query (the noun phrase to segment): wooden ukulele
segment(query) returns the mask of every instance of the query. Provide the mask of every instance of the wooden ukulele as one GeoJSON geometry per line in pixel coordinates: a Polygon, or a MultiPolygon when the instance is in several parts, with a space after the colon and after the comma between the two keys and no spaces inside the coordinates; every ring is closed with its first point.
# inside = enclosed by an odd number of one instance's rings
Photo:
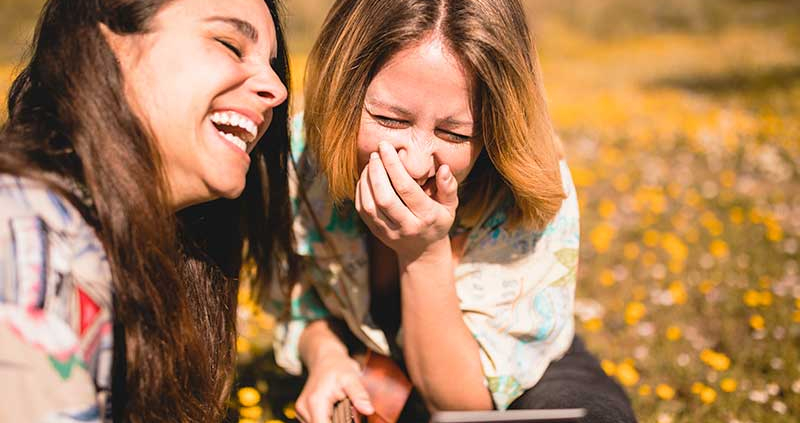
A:
{"type": "Polygon", "coordinates": [[[369,416],[361,416],[354,407],[349,399],[342,400],[334,405],[332,423],[396,423],[412,389],[412,384],[397,364],[390,358],[368,350],[365,355],[356,357],[361,364],[363,369],[361,380],[370,397],[375,413],[369,416]]]}

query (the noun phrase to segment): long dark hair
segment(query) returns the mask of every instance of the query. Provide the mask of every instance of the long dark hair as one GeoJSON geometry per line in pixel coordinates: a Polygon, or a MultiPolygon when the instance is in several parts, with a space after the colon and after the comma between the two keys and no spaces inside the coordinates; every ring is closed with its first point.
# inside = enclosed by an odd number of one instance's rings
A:
{"type": "MultiPolygon", "coordinates": [[[[296,270],[288,195],[287,162],[289,154],[288,101],[274,110],[272,125],[254,151],[244,193],[238,200],[218,200],[188,208],[177,214],[168,206],[164,166],[153,141],[124,98],[122,73],[98,25],[102,23],[117,34],[145,33],[154,14],[170,0],[48,0],[43,9],[31,48],[29,62],[11,86],[8,103],[8,120],[0,133],[0,171],[39,180],[74,204],[96,231],[105,249],[113,276],[115,343],[124,347],[120,358],[115,355],[114,372],[123,383],[114,385],[114,416],[124,421],[220,421],[231,384],[235,358],[235,316],[238,276],[243,260],[254,265],[256,289],[272,279],[293,279],[296,270]]],[[[289,86],[288,59],[276,0],[265,0],[276,26],[278,49],[275,72],[289,86]]]]}

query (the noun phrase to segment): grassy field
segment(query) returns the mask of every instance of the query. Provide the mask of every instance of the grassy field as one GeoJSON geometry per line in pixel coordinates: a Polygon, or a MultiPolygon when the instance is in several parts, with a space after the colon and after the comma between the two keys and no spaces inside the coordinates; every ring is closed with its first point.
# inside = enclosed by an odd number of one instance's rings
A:
{"type": "MultiPolygon", "coordinates": [[[[604,368],[627,388],[641,422],[796,422],[800,417],[800,147],[800,9],[795,1],[716,0],[710,1],[676,0],[667,4],[619,0],[540,0],[527,2],[536,30],[553,117],[564,142],[579,191],[582,213],[582,242],[576,320],[591,349],[602,359],[604,368]]],[[[268,354],[272,318],[261,311],[242,294],[239,389],[235,401],[243,422],[290,421],[294,415],[290,400],[299,386],[275,371],[268,354]]],[[[288,1],[296,76],[301,76],[304,59],[323,9],[318,1],[288,1]]],[[[0,74],[0,89],[8,77],[0,74]]]]}

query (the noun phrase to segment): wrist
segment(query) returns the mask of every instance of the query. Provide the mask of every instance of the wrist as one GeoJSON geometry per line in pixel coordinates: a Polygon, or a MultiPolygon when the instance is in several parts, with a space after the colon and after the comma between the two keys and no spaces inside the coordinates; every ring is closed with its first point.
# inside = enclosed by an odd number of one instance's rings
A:
{"type": "Polygon", "coordinates": [[[337,358],[350,357],[347,348],[330,329],[327,321],[322,320],[311,323],[300,337],[299,345],[301,356],[306,367],[311,371],[321,362],[324,362],[328,358],[337,358]]]}
{"type": "Polygon", "coordinates": [[[442,265],[445,261],[449,263],[452,258],[452,253],[450,239],[448,235],[440,239],[429,244],[422,250],[417,252],[404,254],[398,253],[398,260],[401,270],[410,267],[421,265],[442,265]]]}

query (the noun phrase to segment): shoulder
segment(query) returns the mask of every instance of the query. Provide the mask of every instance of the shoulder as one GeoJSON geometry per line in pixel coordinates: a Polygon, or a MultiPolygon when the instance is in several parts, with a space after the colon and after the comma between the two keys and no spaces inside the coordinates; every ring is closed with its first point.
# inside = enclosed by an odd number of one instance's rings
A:
{"type": "Polygon", "coordinates": [[[577,249],[579,241],[579,211],[577,193],[567,164],[563,159],[560,163],[560,170],[562,183],[566,197],[555,217],[541,231],[512,225],[508,217],[514,201],[510,198],[503,199],[483,217],[480,224],[470,232],[466,254],[482,261],[487,260],[491,262],[493,257],[501,261],[513,261],[522,258],[543,247],[555,248],[557,243],[558,248],[577,249]]]}
{"type": "Polygon", "coordinates": [[[50,189],[40,182],[22,177],[6,174],[0,174],[0,222],[7,222],[27,218],[37,218],[47,225],[49,229],[70,232],[78,230],[87,225],[80,214],[71,203],[55,192],[50,189]]]}
{"type": "Polygon", "coordinates": [[[30,305],[43,307],[58,303],[68,290],[62,289],[49,290],[65,279],[82,289],[99,303],[110,306],[111,277],[104,249],[93,229],[70,202],[40,182],[8,174],[0,174],[0,302],[26,302],[30,305]],[[33,296],[29,298],[21,298],[23,294],[33,296]]]}

